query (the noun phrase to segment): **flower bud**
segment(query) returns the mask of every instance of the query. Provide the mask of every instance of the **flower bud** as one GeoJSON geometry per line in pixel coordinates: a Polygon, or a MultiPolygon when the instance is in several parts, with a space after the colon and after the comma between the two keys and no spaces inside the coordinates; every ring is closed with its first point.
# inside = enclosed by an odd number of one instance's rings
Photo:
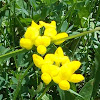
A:
{"type": "Polygon", "coordinates": [[[71,82],[76,83],[80,82],[84,80],[84,76],[80,74],[72,74],[71,78],[67,81],[71,82]]]}
{"type": "Polygon", "coordinates": [[[39,45],[37,48],[37,52],[42,55],[44,55],[45,54],[47,50],[45,46],[43,45],[39,45]]]}
{"type": "Polygon", "coordinates": [[[33,54],[32,58],[33,56],[33,61],[36,66],[36,67],[41,68],[43,64],[43,62],[44,62],[42,57],[36,54],[33,54]]]}
{"type": "Polygon", "coordinates": [[[50,75],[47,73],[43,73],[41,76],[41,78],[46,85],[48,85],[51,81],[52,80],[50,75]]]}
{"type": "Polygon", "coordinates": [[[20,46],[27,49],[28,50],[30,50],[31,49],[33,45],[31,40],[30,39],[22,38],[20,40],[20,46]]]}
{"type": "Polygon", "coordinates": [[[28,27],[24,35],[25,37],[26,38],[31,40],[32,42],[33,40],[33,44],[35,40],[39,34],[39,30],[35,28],[34,29],[31,25],[30,27],[28,27]]]}
{"type": "Polygon", "coordinates": [[[59,84],[60,89],[65,90],[69,90],[70,89],[70,85],[68,81],[64,80],[62,80],[59,84]]]}

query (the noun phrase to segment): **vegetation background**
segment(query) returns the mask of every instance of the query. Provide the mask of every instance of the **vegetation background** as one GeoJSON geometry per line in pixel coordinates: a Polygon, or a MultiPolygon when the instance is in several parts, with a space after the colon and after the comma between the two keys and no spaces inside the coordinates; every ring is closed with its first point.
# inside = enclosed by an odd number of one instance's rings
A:
{"type": "MultiPolygon", "coordinates": [[[[41,100],[100,100],[100,30],[100,0],[0,0],[0,100],[35,100],[35,99],[39,100],[39,96],[43,93],[44,90],[48,91],[41,97],[41,100]],[[57,31],[60,32],[67,32],[70,36],[74,35],[79,34],[82,32],[86,31],[86,33],[90,30],[92,30],[90,34],[87,34],[83,36],[70,39],[66,41],[62,44],[60,45],[63,49],[65,53],[65,54],[69,56],[71,60],[79,60],[82,64],[81,68],[76,72],[83,74],[85,78],[85,80],[84,81],[77,84],[71,84],[71,90],[69,91],[64,91],[60,90],[56,84],[52,86],[48,89],[49,88],[45,86],[40,77],[40,70],[33,65],[32,56],[33,53],[36,53],[36,49],[28,51],[24,49],[22,49],[19,45],[19,41],[21,37],[23,37],[24,34],[28,26],[30,26],[32,20],[33,20],[37,23],[41,20],[49,23],[53,20],[55,20],[57,24],[57,31]],[[96,27],[99,27],[98,30],[94,30],[96,27]]],[[[54,53],[57,47],[57,46],[53,45],[49,45],[48,52],[54,53]]]]}

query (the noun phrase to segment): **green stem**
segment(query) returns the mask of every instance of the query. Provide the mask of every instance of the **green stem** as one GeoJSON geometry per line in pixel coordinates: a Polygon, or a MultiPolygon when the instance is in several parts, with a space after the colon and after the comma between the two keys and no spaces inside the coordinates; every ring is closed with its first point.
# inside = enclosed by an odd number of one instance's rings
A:
{"type": "Polygon", "coordinates": [[[39,98],[37,98],[37,100],[41,100],[41,99],[48,90],[52,85],[52,81],[45,89],[42,94],[42,96],[41,94],[39,98]]]}
{"type": "Polygon", "coordinates": [[[100,27],[98,27],[94,29],[89,31],[83,32],[79,34],[73,35],[66,38],[63,38],[52,41],[53,42],[55,42],[63,40],[67,40],[75,38],[86,35],[87,34],[92,33],[96,31],[99,31],[100,29],[100,27]]]}
{"type": "Polygon", "coordinates": [[[24,78],[27,74],[29,70],[33,65],[33,64],[34,63],[30,64],[30,66],[26,69],[24,73],[21,77],[21,78],[18,83],[16,90],[14,91],[14,95],[13,100],[17,100],[16,99],[21,88],[21,84],[24,78]]]}
{"type": "Polygon", "coordinates": [[[26,49],[18,49],[20,50],[13,51],[9,53],[7,53],[3,55],[0,56],[0,59],[11,57],[24,52],[28,52],[27,51],[26,49]]]}

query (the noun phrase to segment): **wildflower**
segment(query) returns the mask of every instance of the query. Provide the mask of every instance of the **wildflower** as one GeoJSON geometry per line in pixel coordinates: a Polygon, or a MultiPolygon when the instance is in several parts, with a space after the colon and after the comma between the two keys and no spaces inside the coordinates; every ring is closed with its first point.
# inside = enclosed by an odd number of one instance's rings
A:
{"type": "Polygon", "coordinates": [[[24,35],[24,38],[20,39],[20,46],[27,49],[28,50],[32,49],[33,44],[34,46],[35,40],[39,35],[39,33],[40,25],[37,25],[33,20],[32,23],[30,27],[28,27],[24,35]]]}
{"type": "Polygon", "coordinates": [[[77,83],[83,80],[84,80],[84,76],[80,74],[75,74],[75,70],[76,72],[77,68],[78,70],[81,64],[79,61],[70,61],[68,57],[66,55],[65,57],[63,51],[61,47],[58,47],[54,54],[47,54],[44,58],[44,59],[39,56],[35,54],[33,54],[33,60],[36,66],[40,68],[42,73],[41,79],[43,80],[46,85],[50,83],[53,80],[56,84],[60,85],[59,86],[62,90],[66,90],[70,89],[70,82],[77,83]],[[37,59],[38,57],[38,61],[37,59]]]}
{"type": "MultiPolygon", "coordinates": [[[[28,50],[31,49],[34,44],[37,47],[37,52],[40,53],[41,55],[44,55],[46,52],[48,50],[46,48],[50,45],[50,43],[54,41],[54,44],[58,45],[64,42],[65,40],[56,41],[57,39],[61,39],[62,38],[68,37],[68,34],[64,32],[63,33],[59,33],[57,34],[57,30],[56,30],[56,22],[55,21],[51,21],[51,23],[46,23],[42,21],[39,21],[39,25],[35,23],[33,20],[31,26],[28,27],[24,35],[24,39],[29,39],[29,41],[28,42],[30,41],[30,43],[26,43],[25,41],[23,45],[21,44],[21,42],[20,42],[20,45],[22,47],[28,49],[28,50]],[[43,27],[46,29],[44,30],[44,35],[43,36],[40,36],[40,28],[43,27]],[[29,44],[30,47],[27,47],[27,44],[29,44]],[[42,47],[43,49],[40,49],[40,47],[42,47]],[[32,45],[30,46],[30,43],[31,43],[32,45]],[[40,46],[41,45],[41,46],[40,46]]],[[[66,59],[66,57],[64,59],[66,59]]]]}
{"type": "Polygon", "coordinates": [[[60,70],[57,76],[53,77],[53,81],[58,84],[59,84],[59,87],[64,90],[66,90],[70,89],[69,88],[69,84],[68,87],[64,87],[66,88],[60,86],[63,86],[64,82],[67,81],[67,83],[70,82],[77,83],[83,80],[84,80],[84,79],[83,75],[79,74],[74,74],[74,73],[80,66],[80,62],[78,61],[73,61],[68,63],[67,63],[61,66],[60,69],[60,70]],[[61,83],[60,84],[61,81],[65,81],[61,83]],[[67,89],[67,88],[68,88],[68,89],[67,89]]]}

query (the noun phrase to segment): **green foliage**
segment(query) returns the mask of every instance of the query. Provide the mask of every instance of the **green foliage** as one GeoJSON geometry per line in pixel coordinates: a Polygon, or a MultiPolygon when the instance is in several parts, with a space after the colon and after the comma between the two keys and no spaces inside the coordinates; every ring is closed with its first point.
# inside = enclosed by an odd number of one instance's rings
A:
{"type": "Polygon", "coordinates": [[[95,64],[95,65],[97,68],[94,78],[93,89],[92,95],[94,99],[96,96],[96,94],[99,87],[100,81],[99,75],[100,73],[100,52],[99,54],[100,50],[100,44],[99,46],[96,50],[95,64]]]}
{"type": "MultiPolygon", "coordinates": [[[[100,72],[100,0],[0,0],[0,100],[12,100],[10,99],[17,100],[59,100],[91,100],[99,100],[100,98],[100,80],[99,76],[100,72]],[[37,52],[35,47],[32,48],[32,50],[21,49],[19,45],[19,41],[23,36],[28,26],[30,26],[32,20],[33,20],[37,23],[41,20],[49,23],[53,20],[55,20],[57,24],[57,29],[58,33],[61,32],[67,32],[69,36],[68,38],[64,38],[66,41],[60,45],[63,49],[64,50],[64,54],[69,56],[71,60],[79,60],[82,64],[80,69],[75,72],[77,73],[81,73],[85,77],[85,81],[75,84],[71,84],[71,89],[68,91],[63,91],[57,87],[54,83],[50,83],[49,86],[45,86],[41,79],[41,73],[39,69],[33,64],[32,55],[37,52]]],[[[58,46],[51,44],[47,49],[47,53],[54,53],[56,49],[58,46]]]]}
{"type": "Polygon", "coordinates": [[[90,100],[92,92],[93,86],[93,80],[91,80],[85,84],[81,90],[79,94],[85,98],[76,97],[75,100],[90,100]]]}

